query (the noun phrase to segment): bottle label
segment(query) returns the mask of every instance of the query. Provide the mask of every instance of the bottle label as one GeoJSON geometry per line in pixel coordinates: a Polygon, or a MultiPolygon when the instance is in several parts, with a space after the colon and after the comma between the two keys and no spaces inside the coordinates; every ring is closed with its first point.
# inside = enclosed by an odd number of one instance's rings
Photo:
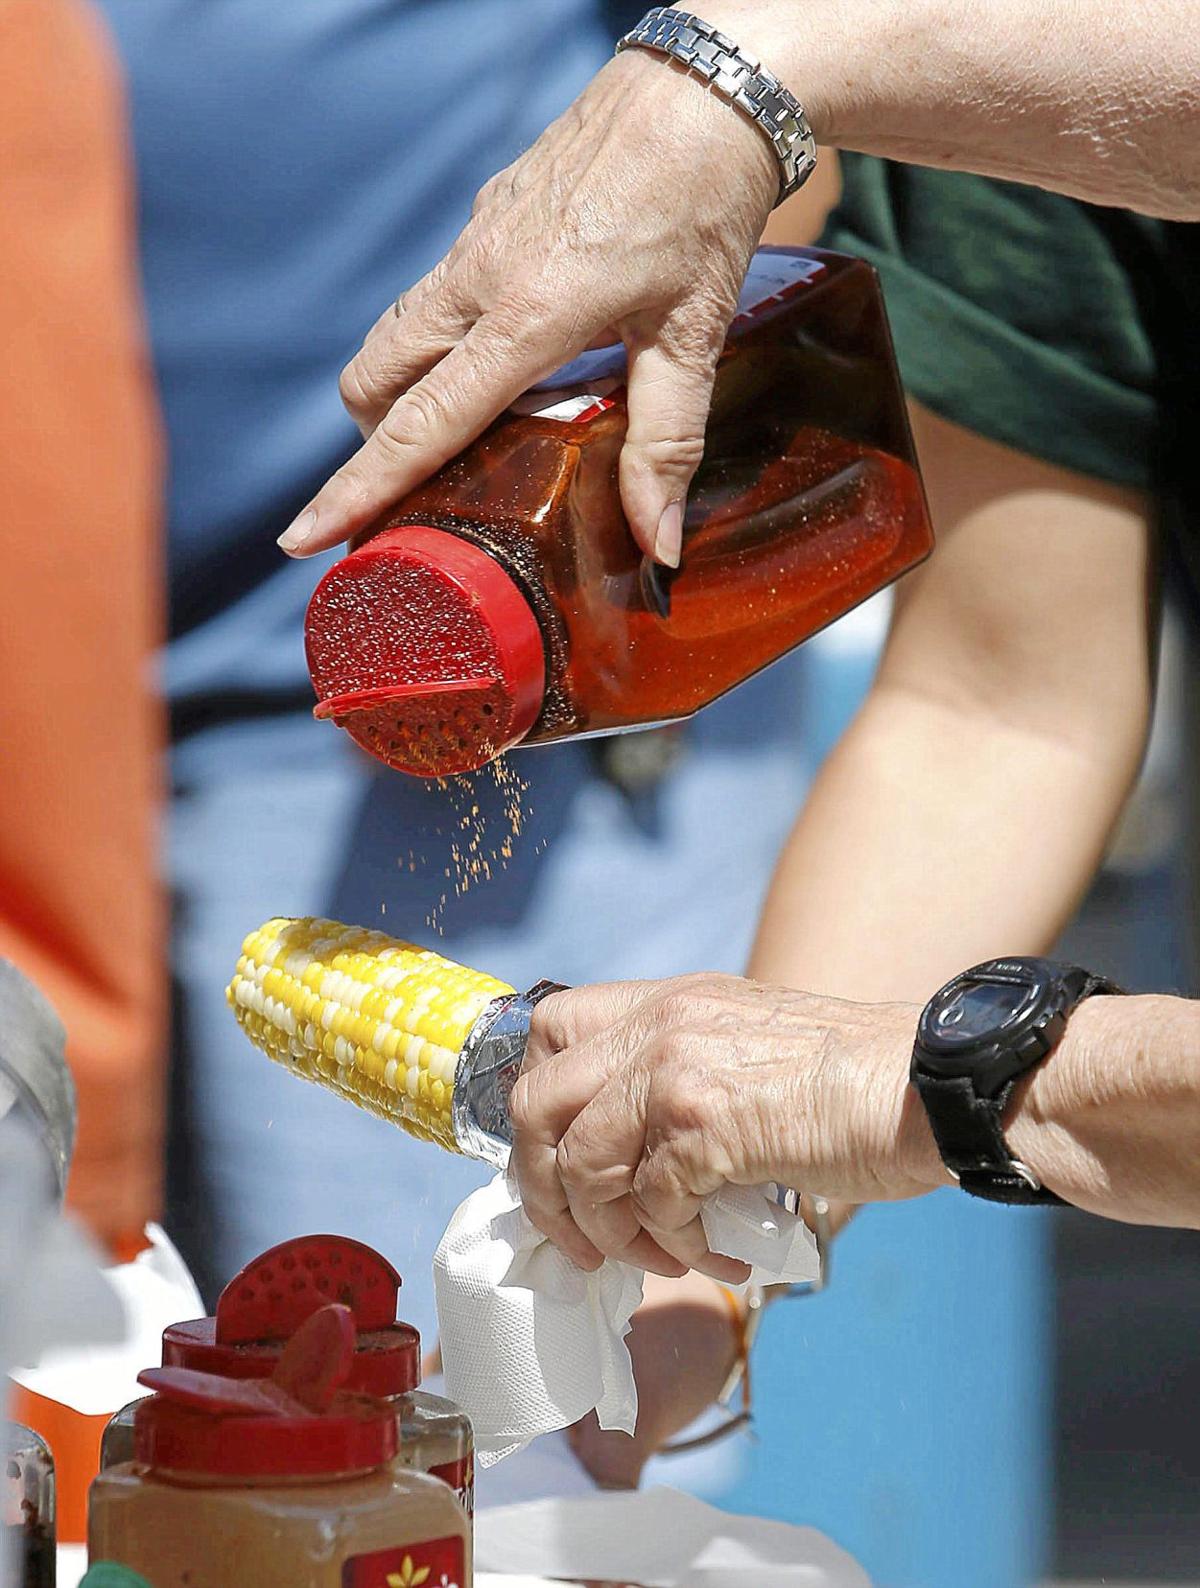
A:
{"type": "Polygon", "coordinates": [[[352,1557],[343,1567],[343,1588],[461,1588],[465,1574],[465,1548],[463,1537],[454,1536],[352,1557]]]}
{"type": "MultiPolygon", "coordinates": [[[[803,254],[759,250],[751,260],[730,328],[732,336],[767,317],[797,290],[812,283],[826,273],[827,267],[823,260],[803,254]]],[[[603,383],[624,381],[626,367],[626,348],[620,343],[584,352],[530,389],[531,393],[570,393],[585,388],[592,402],[599,400],[592,394],[605,391],[603,383]]],[[[538,416],[578,420],[579,414],[557,414],[544,405],[538,416]]],[[[521,411],[532,411],[523,405],[521,411]]]]}
{"type": "Polygon", "coordinates": [[[454,1491],[468,1516],[472,1516],[474,1509],[474,1467],[473,1454],[469,1452],[459,1460],[434,1466],[429,1469],[430,1475],[439,1479],[454,1491]]]}

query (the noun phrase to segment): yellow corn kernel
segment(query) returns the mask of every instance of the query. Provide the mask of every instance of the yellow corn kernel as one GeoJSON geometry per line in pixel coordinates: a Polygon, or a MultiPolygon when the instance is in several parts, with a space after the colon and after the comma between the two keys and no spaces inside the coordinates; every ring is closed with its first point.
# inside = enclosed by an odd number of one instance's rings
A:
{"type": "Polygon", "coordinates": [[[226,998],[249,1040],[293,1073],[322,1085],[418,1136],[456,1151],[451,1120],[454,1073],[467,1034],[489,1002],[514,991],[507,984],[382,933],[318,918],[275,918],[246,937],[226,998]]]}

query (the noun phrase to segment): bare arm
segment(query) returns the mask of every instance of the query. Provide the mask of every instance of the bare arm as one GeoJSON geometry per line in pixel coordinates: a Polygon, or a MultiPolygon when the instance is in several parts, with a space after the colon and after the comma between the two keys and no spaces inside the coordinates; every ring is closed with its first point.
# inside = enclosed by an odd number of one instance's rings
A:
{"type": "Polygon", "coordinates": [[[930,561],[903,585],[879,675],[860,714],[823,769],[779,863],[750,966],[754,977],[843,997],[923,1001],[953,974],[992,954],[1046,951],[1065,924],[1095,869],[1138,767],[1149,715],[1151,572],[1144,512],[1137,498],[1019,455],[918,411],[917,431],[939,543],[930,561]]]}
{"type": "MultiPolygon", "coordinates": [[[[940,544],[928,564],[904,583],[879,678],[857,720],[822,771],[777,868],[750,967],[755,978],[849,998],[921,1002],[952,974],[991,954],[1045,951],[1061,929],[1094,870],[1136,770],[1148,720],[1150,573],[1144,509],[1136,498],[1022,457],[919,411],[913,416],[940,544]]],[[[600,1481],[635,1483],[648,1454],[718,1391],[728,1369],[731,1331],[717,1288],[695,1275],[685,1283],[648,1275],[647,1304],[637,1315],[633,1345],[642,1364],[653,1363],[657,1318],[687,1307],[686,1358],[674,1357],[672,1374],[644,1373],[646,1414],[636,1441],[583,1424],[575,1433],[577,1453],[600,1481]]],[[[926,1132],[916,1150],[933,1150],[926,1132]]]]}
{"type": "MultiPolygon", "coordinates": [[[[483,189],[469,224],[439,266],[382,314],[342,376],[343,398],[367,439],[280,537],[289,554],[310,556],[361,528],[461,449],[523,390],[592,342],[623,340],[630,354],[629,423],[618,475],[631,533],[647,553],[668,564],[678,563],[682,504],[701,453],[715,365],[750,256],[779,193],[778,163],[763,134],[692,75],[635,49],[608,63],[579,98],[520,159],[483,189]]],[[[1184,219],[1200,216],[1200,35],[1189,0],[806,0],[706,0],[704,15],[765,62],[806,102],[820,142],[1042,184],[1073,195],[1184,219]]]]}
{"type": "Polygon", "coordinates": [[[766,61],[804,102],[819,142],[920,164],[964,170],[1037,184],[1087,200],[1182,220],[1200,219],[1200,20],[1194,0],[987,0],[771,0],[712,0],[699,13],[766,61]]]}
{"type": "Polygon", "coordinates": [[[1051,1188],[1072,1204],[1121,1221],[1200,1228],[1200,1003],[1178,997],[1090,998],[1072,1017],[1062,1045],[1029,1079],[1011,1111],[1005,1132],[1013,1151],[1051,1188]]]}
{"type": "MultiPolygon", "coordinates": [[[[729,977],[699,975],[666,982],[589,987],[558,995],[538,1007],[523,1075],[513,1093],[515,1166],[529,1217],[588,1267],[608,1254],[641,1264],[651,1255],[646,1241],[705,1272],[730,1262],[710,1251],[699,1214],[704,1200],[724,1184],[778,1183],[807,1186],[837,1199],[859,1202],[913,1197],[951,1183],[907,1074],[917,1005],[840,1001],[729,977]]],[[[1123,1221],[1200,1228],[1200,1003],[1176,998],[1097,996],[1074,1011],[1060,1045],[1025,1081],[1005,1111],[1007,1142],[1044,1185],[1079,1207],[1123,1221]]]]}

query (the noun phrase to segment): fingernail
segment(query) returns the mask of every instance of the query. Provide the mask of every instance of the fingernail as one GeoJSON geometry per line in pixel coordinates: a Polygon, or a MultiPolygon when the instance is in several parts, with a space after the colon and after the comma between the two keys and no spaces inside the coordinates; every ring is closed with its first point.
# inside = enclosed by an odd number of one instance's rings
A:
{"type": "Polygon", "coordinates": [[[278,539],[277,543],[287,554],[292,554],[300,550],[311,537],[316,525],[316,510],[310,507],[304,510],[283,533],[278,539]]]}
{"type": "Polygon", "coordinates": [[[671,568],[678,568],[681,556],[683,523],[683,502],[679,500],[668,504],[660,517],[654,547],[654,556],[657,561],[671,568]]]}

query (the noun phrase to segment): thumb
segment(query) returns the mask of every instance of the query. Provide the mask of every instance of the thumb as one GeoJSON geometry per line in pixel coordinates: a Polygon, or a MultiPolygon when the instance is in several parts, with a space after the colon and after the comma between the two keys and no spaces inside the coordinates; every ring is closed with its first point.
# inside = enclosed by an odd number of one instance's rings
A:
{"type": "Polygon", "coordinates": [[[673,335],[668,321],[654,343],[630,351],[628,386],[628,427],[619,469],[621,499],[633,536],[643,551],[665,566],[679,566],[687,490],[703,455],[705,431],[716,363],[723,340],[723,331],[715,325],[711,336],[699,341],[694,332],[685,339],[673,335]]]}

